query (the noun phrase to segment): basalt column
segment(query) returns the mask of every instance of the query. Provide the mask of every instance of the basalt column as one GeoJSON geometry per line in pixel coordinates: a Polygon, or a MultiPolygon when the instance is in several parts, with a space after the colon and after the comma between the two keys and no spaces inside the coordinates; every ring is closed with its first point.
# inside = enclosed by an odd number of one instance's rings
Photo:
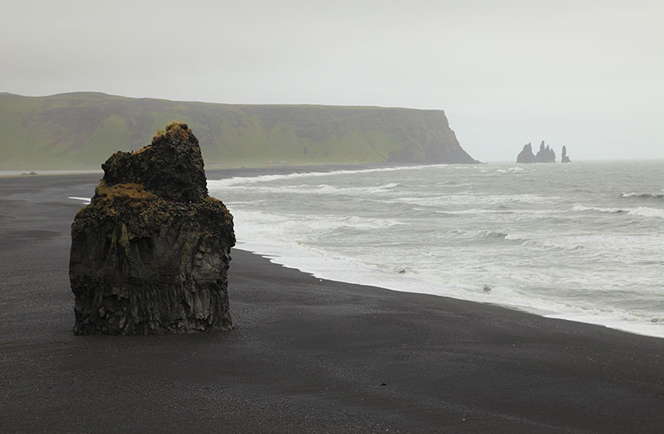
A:
{"type": "Polygon", "coordinates": [[[203,162],[198,141],[186,124],[174,122],[158,132],[151,144],[135,152],[116,152],[102,166],[105,173],[89,205],[78,212],[72,226],[72,241],[69,272],[72,290],[75,296],[75,318],[74,333],[78,335],[107,334],[151,334],[184,333],[209,330],[223,330],[232,328],[227,289],[231,247],[235,244],[232,216],[222,202],[208,195],[203,162]]]}

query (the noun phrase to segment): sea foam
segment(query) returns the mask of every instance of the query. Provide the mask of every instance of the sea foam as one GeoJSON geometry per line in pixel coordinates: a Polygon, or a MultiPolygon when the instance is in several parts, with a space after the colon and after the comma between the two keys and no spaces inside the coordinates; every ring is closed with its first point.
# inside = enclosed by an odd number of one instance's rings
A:
{"type": "Polygon", "coordinates": [[[513,172],[509,166],[428,166],[239,178],[209,182],[210,193],[224,201],[235,216],[238,247],[270,257],[272,261],[325,278],[359,284],[374,285],[400,291],[419,292],[502,305],[538,313],[664,337],[664,309],[660,251],[664,250],[664,235],[660,236],[663,211],[655,207],[652,199],[622,196],[615,191],[645,191],[656,179],[664,186],[664,170],[656,165],[649,170],[616,163],[605,165],[571,165],[563,170],[558,165],[544,165],[513,172]],[[528,177],[495,176],[497,169],[516,174],[528,173],[528,177]],[[651,201],[648,206],[639,206],[638,199],[651,201]]]}

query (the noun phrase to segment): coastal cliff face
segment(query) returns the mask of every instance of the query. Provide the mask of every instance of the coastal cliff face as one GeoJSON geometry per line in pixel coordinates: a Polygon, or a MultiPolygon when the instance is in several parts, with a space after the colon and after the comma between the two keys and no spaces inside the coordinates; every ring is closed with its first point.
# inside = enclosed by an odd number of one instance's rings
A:
{"type": "Polygon", "coordinates": [[[70,280],[75,299],[75,320],[74,333],[78,335],[103,334],[159,334],[232,329],[227,290],[231,247],[235,244],[232,216],[221,201],[208,196],[202,158],[197,139],[186,124],[173,123],[163,132],[154,137],[152,144],[133,153],[119,152],[112,155],[102,166],[105,173],[90,204],[78,213],[72,225],[72,243],[70,255],[70,280]]]}
{"type": "Polygon", "coordinates": [[[421,110],[398,108],[296,105],[233,105],[127,98],[96,93],[73,93],[43,97],[23,97],[18,95],[0,94],[0,112],[4,112],[2,126],[4,136],[10,139],[0,143],[0,168],[13,169],[17,167],[29,169],[50,168],[95,168],[115,150],[132,151],[138,149],[150,140],[154,131],[170,119],[183,119],[206,145],[203,153],[207,166],[254,166],[268,164],[295,164],[299,165],[373,163],[476,163],[460,145],[442,110],[421,110]]]}
{"type": "Polygon", "coordinates": [[[450,129],[448,121],[443,111],[410,111],[399,114],[400,119],[395,119],[390,122],[397,125],[402,124],[403,137],[404,145],[402,149],[392,152],[389,157],[389,161],[396,162],[402,162],[436,164],[440,163],[455,164],[471,164],[479,162],[472,158],[460,145],[453,130],[450,129]]]}

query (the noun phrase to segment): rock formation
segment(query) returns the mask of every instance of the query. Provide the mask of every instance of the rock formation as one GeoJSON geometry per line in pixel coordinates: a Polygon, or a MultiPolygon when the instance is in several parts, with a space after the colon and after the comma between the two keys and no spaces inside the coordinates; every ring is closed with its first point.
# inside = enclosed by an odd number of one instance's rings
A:
{"type": "Polygon", "coordinates": [[[563,145],[562,148],[562,153],[561,162],[564,163],[571,163],[571,161],[568,155],[567,156],[567,151],[566,146],[563,145]]]}
{"type": "Polygon", "coordinates": [[[545,163],[555,163],[555,152],[547,145],[545,148],[545,143],[543,140],[540,145],[540,148],[536,156],[536,162],[545,163]]]}
{"type": "Polygon", "coordinates": [[[527,143],[529,144],[524,145],[523,149],[519,154],[517,157],[517,163],[532,163],[536,162],[535,157],[534,153],[533,155],[532,147],[531,143],[527,143]]]}
{"type": "Polygon", "coordinates": [[[78,212],[72,226],[72,241],[70,259],[70,280],[75,299],[75,318],[74,333],[78,335],[105,334],[158,334],[231,329],[232,325],[227,292],[227,272],[229,267],[231,247],[235,244],[232,216],[222,202],[208,195],[202,157],[197,139],[184,123],[172,123],[154,137],[151,144],[135,152],[116,152],[102,166],[105,173],[89,205],[78,212]]]}
{"type": "Polygon", "coordinates": [[[517,157],[517,163],[555,163],[555,152],[549,146],[545,146],[545,142],[542,140],[539,150],[537,154],[533,154],[532,147],[531,143],[526,144],[522,150],[517,157]]]}

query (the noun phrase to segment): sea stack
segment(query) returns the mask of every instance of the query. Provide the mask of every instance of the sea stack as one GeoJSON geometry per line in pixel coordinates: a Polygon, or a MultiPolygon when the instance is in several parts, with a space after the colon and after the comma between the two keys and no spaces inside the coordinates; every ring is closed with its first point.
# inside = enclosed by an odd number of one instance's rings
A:
{"type": "Polygon", "coordinates": [[[72,240],[69,271],[71,288],[75,296],[75,317],[74,334],[79,335],[107,334],[122,335],[184,333],[212,330],[226,330],[232,328],[227,289],[231,247],[235,244],[232,216],[222,202],[208,195],[204,166],[198,140],[186,124],[174,122],[167,125],[165,131],[158,131],[151,144],[135,152],[116,152],[102,166],[104,174],[89,205],[78,212],[72,225],[72,240]]]}
{"type": "Polygon", "coordinates": [[[571,161],[568,155],[567,156],[567,151],[566,146],[563,145],[562,148],[562,157],[561,162],[564,163],[571,163],[571,161]]]}
{"type": "Polygon", "coordinates": [[[523,163],[527,164],[534,163],[555,163],[555,151],[547,145],[546,147],[544,141],[542,141],[538,153],[535,155],[533,152],[531,143],[524,145],[523,150],[518,154],[517,159],[517,163],[523,163]]]}
{"type": "Polygon", "coordinates": [[[546,147],[543,140],[540,145],[540,148],[536,156],[536,162],[543,163],[555,163],[555,152],[547,145],[546,147]]]}
{"type": "Polygon", "coordinates": [[[523,150],[518,154],[517,159],[517,163],[523,163],[527,164],[536,162],[535,155],[533,154],[532,147],[531,143],[527,143],[529,144],[524,145],[523,150]]]}

